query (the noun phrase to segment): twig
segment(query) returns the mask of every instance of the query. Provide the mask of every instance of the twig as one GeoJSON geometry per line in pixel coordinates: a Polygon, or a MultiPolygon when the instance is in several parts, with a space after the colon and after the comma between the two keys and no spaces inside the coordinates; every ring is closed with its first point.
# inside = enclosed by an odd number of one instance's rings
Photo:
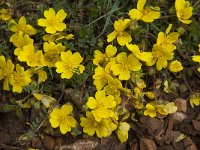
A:
{"type": "Polygon", "coordinates": [[[163,16],[157,19],[163,19],[175,17],[177,15],[173,15],[169,16],[170,15],[167,16],[163,16]]]}
{"type": "Polygon", "coordinates": [[[193,92],[187,81],[186,76],[185,78],[185,74],[182,74],[183,76],[184,81],[187,87],[192,94],[193,92]]]}
{"type": "Polygon", "coordinates": [[[158,38],[149,32],[146,33],[151,36],[155,39],[156,39],[158,38]]]}
{"type": "Polygon", "coordinates": [[[192,6],[194,7],[200,3],[200,0],[199,0],[192,6]]]}

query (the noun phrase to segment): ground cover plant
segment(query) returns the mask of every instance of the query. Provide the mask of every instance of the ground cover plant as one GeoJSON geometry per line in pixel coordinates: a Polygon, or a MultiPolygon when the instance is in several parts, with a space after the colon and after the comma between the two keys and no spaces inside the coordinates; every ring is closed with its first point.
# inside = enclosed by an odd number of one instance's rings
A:
{"type": "Polygon", "coordinates": [[[9,1],[3,0],[0,4],[0,22],[1,26],[0,49],[0,118],[0,147],[6,149],[117,149],[198,149],[200,138],[200,114],[199,110],[200,100],[199,86],[200,82],[200,4],[200,0],[131,0],[78,0],[55,0],[33,1],[13,0],[9,1]]]}

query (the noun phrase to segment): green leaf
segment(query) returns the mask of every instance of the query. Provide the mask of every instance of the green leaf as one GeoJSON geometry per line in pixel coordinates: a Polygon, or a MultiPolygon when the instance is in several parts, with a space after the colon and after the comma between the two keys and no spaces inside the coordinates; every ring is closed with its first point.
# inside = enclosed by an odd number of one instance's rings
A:
{"type": "Polygon", "coordinates": [[[19,107],[16,107],[16,114],[18,117],[22,117],[22,112],[21,107],[17,106],[19,107]]]}
{"type": "Polygon", "coordinates": [[[13,110],[16,106],[17,105],[12,105],[6,104],[3,109],[5,109],[3,110],[7,112],[13,110]]]}

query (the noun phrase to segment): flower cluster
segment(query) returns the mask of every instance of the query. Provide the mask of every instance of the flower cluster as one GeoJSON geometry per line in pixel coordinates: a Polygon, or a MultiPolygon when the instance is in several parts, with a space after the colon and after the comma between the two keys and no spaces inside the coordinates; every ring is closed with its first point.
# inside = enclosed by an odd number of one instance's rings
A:
{"type": "MultiPolygon", "coordinates": [[[[121,18],[114,21],[112,32],[107,35],[107,44],[99,49],[94,50],[94,54],[93,63],[94,67],[92,76],[93,84],[96,89],[95,93],[89,96],[85,105],[84,104],[85,115],[80,117],[80,127],[73,116],[72,112],[74,108],[69,104],[65,104],[60,107],[53,108],[49,116],[49,122],[53,128],[59,128],[61,133],[65,134],[72,131],[73,128],[78,128],[82,127],[83,132],[91,136],[97,135],[97,137],[101,138],[110,136],[114,131],[121,142],[125,142],[128,138],[128,133],[131,127],[127,120],[133,120],[131,112],[133,110],[147,116],[153,117],[160,116],[164,117],[177,111],[177,107],[174,103],[160,98],[159,91],[155,91],[161,87],[156,85],[151,90],[144,78],[161,72],[162,70],[166,69],[167,74],[179,75],[184,67],[179,59],[175,59],[178,43],[181,43],[181,33],[177,31],[174,24],[167,22],[163,22],[165,32],[159,29],[157,37],[153,35],[148,31],[144,31],[156,39],[150,41],[149,46],[139,43],[132,31],[135,31],[135,24],[139,25],[146,24],[149,28],[149,23],[156,21],[162,17],[161,8],[157,6],[152,6],[145,0],[138,0],[137,7],[129,10],[127,18],[121,18]],[[126,107],[127,104],[131,104],[132,108],[126,107]]],[[[11,60],[2,55],[0,57],[0,80],[3,80],[3,90],[9,90],[12,86],[12,91],[21,93],[24,87],[29,85],[34,80],[36,75],[39,84],[46,81],[48,77],[46,70],[54,69],[62,79],[71,79],[74,74],[81,74],[85,71],[85,66],[81,64],[83,62],[83,58],[79,52],[70,50],[64,44],[61,40],[70,40],[74,38],[74,34],[66,34],[68,27],[65,22],[67,14],[62,8],[56,12],[52,7],[44,11],[44,17],[37,20],[37,25],[43,30],[41,38],[42,43],[36,43],[35,37],[40,33],[37,29],[28,23],[25,16],[21,16],[18,21],[12,20],[8,9],[0,9],[0,19],[5,20],[9,20],[9,30],[13,33],[9,40],[14,46],[13,53],[19,63],[15,64],[11,60]]],[[[192,15],[193,8],[188,1],[182,0],[175,0],[174,6],[179,23],[190,24],[192,15]]],[[[43,104],[45,109],[50,109],[56,101],[56,99],[39,91],[32,91],[32,96],[43,104]]],[[[200,105],[200,98],[199,93],[194,93],[189,100],[192,107],[200,105]]],[[[165,80],[163,92],[168,93],[168,81],[163,79],[160,84],[165,80]]],[[[192,61],[200,63],[200,55],[196,55],[192,56],[192,61]]],[[[32,106],[28,104],[22,108],[29,108],[32,106]]],[[[199,45],[199,53],[200,51],[200,43],[199,45]]],[[[196,69],[200,72],[200,68],[196,69]]],[[[150,84],[155,81],[153,79],[150,84]]]]}
{"type": "Polygon", "coordinates": [[[13,85],[13,92],[17,92],[22,93],[22,87],[27,85],[32,81],[31,78],[34,74],[38,74],[38,83],[44,82],[47,78],[47,74],[44,69],[44,67],[50,68],[54,67],[58,73],[62,73],[61,78],[70,79],[74,73],[83,73],[85,67],[80,64],[83,60],[80,54],[76,51],[73,55],[70,50],[66,51],[66,47],[57,41],[63,39],[68,39],[68,40],[73,38],[73,34],[66,35],[62,32],[56,32],[58,31],[62,31],[66,29],[66,25],[63,21],[67,15],[64,10],[60,10],[56,15],[52,7],[44,12],[46,19],[38,19],[38,25],[46,27],[45,31],[50,34],[45,34],[43,38],[44,39],[43,50],[39,50],[38,46],[34,45],[34,40],[30,37],[36,35],[37,31],[34,27],[27,23],[26,17],[21,16],[17,23],[14,19],[9,21],[9,30],[15,33],[10,37],[10,42],[12,42],[15,47],[14,53],[17,57],[20,62],[25,62],[29,68],[25,72],[23,67],[18,64],[16,66],[16,71],[14,71],[14,65],[9,58],[6,63],[5,56],[1,56],[1,72],[0,79],[4,79],[4,90],[9,90],[9,84],[13,85]]]}
{"type": "MultiPolygon", "coordinates": [[[[173,60],[175,54],[176,46],[180,36],[178,32],[172,31],[172,24],[169,24],[165,32],[159,32],[156,42],[152,47],[151,51],[144,49],[140,51],[140,46],[132,42],[133,38],[130,31],[132,25],[140,20],[148,23],[153,22],[161,17],[161,12],[159,7],[153,7],[146,4],[146,0],[139,0],[137,4],[137,9],[133,8],[128,13],[130,18],[121,19],[114,21],[114,31],[107,35],[107,42],[112,44],[106,46],[105,51],[99,50],[94,50],[94,55],[93,64],[96,66],[93,77],[94,81],[93,83],[97,89],[95,97],[89,97],[86,105],[89,109],[86,113],[86,117],[81,117],[81,124],[84,132],[91,136],[96,133],[98,137],[105,137],[110,135],[115,130],[120,140],[123,142],[128,138],[127,133],[129,129],[129,125],[123,120],[119,120],[119,114],[116,108],[121,107],[122,95],[126,95],[133,104],[135,108],[144,111],[144,115],[152,117],[156,117],[156,112],[165,116],[178,110],[174,103],[164,102],[156,103],[153,101],[146,103],[146,97],[154,101],[155,97],[154,92],[149,91],[145,91],[146,85],[142,77],[142,67],[145,63],[147,67],[155,65],[157,70],[159,71],[169,66],[169,71],[173,73],[180,72],[184,68],[179,60],[173,60]],[[131,81],[132,89],[124,86],[122,81],[131,81]],[[119,51],[117,46],[114,45],[116,39],[117,43],[124,49],[119,51]]],[[[185,18],[178,15],[182,8],[177,8],[177,2],[175,2],[178,20],[185,18]]],[[[192,16],[190,15],[187,19],[192,16]]]]}

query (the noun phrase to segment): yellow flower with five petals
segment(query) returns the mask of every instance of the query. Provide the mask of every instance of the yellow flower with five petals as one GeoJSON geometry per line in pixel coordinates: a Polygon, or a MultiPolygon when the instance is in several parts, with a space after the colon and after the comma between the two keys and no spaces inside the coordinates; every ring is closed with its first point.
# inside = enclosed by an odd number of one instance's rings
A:
{"type": "Polygon", "coordinates": [[[95,99],[94,97],[90,97],[88,98],[88,102],[85,104],[91,109],[93,110],[91,111],[95,118],[95,120],[99,122],[100,121],[104,118],[109,118],[114,116],[114,113],[112,109],[116,106],[116,102],[114,98],[114,96],[110,95],[106,96],[106,94],[104,90],[100,90],[102,91],[97,91],[95,95],[95,99]]]}
{"type": "Polygon", "coordinates": [[[43,46],[43,49],[45,53],[44,54],[41,61],[43,62],[41,63],[45,66],[51,67],[55,67],[55,64],[56,62],[61,60],[60,55],[61,52],[65,50],[65,46],[61,46],[63,45],[60,43],[56,44],[53,42],[45,42],[43,46]]]}
{"type": "Polygon", "coordinates": [[[102,63],[110,61],[114,56],[116,54],[117,50],[118,49],[114,46],[110,44],[110,46],[109,44],[106,48],[105,54],[104,55],[101,51],[97,50],[94,51],[94,57],[93,64],[98,65],[102,64],[102,63]]]}
{"type": "Polygon", "coordinates": [[[174,73],[181,72],[179,71],[183,70],[183,67],[180,61],[176,60],[175,60],[171,62],[170,62],[169,66],[169,70],[174,73]]]}
{"type": "Polygon", "coordinates": [[[29,85],[29,84],[31,81],[30,75],[28,71],[24,71],[24,67],[22,67],[18,64],[16,64],[16,71],[12,72],[12,73],[9,77],[9,81],[10,83],[13,87],[12,91],[15,92],[20,93],[22,92],[22,88],[25,86],[29,85]]]}
{"type": "Polygon", "coordinates": [[[128,55],[128,58],[127,55],[125,52],[122,52],[120,53],[116,56],[116,61],[117,61],[116,63],[112,65],[110,69],[112,70],[114,75],[116,76],[119,75],[119,79],[122,80],[129,80],[130,78],[130,72],[133,71],[138,71],[140,70],[142,65],[139,60],[139,59],[134,56],[134,54],[132,54],[128,55]]]}
{"type": "Polygon", "coordinates": [[[131,35],[130,37],[129,33],[124,31],[130,24],[131,20],[130,22],[130,19],[125,19],[123,20],[119,20],[114,22],[114,28],[115,30],[107,36],[107,42],[112,42],[116,37],[117,39],[117,43],[118,41],[119,45],[123,46],[127,43],[130,43],[132,40],[131,35]]]}
{"type": "Polygon", "coordinates": [[[10,38],[10,42],[11,42],[17,47],[14,51],[14,54],[17,56],[20,54],[23,49],[23,47],[31,44],[32,46],[33,44],[33,39],[30,38],[28,34],[22,34],[24,33],[20,31],[17,33],[13,34],[10,38]]]}
{"type": "Polygon", "coordinates": [[[54,108],[52,112],[50,114],[49,122],[50,122],[52,127],[55,128],[59,127],[62,134],[66,134],[66,133],[71,131],[71,128],[74,128],[76,125],[76,120],[69,114],[72,112],[73,108],[72,106],[68,104],[64,104],[60,109],[58,108],[54,108]]]}
{"type": "Polygon", "coordinates": [[[30,25],[26,23],[26,18],[23,16],[21,16],[18,22],[18,24],[13,20],[10,21],[10,25],[9,30],[13,32],[18,33],[21,31],[23,34],[33,35],[37,33],[37,30],[30,25]]]}
{"type": "Polygon", "coordinates": [[[4,79],[3,88],[5,90],[9,90],[9,78],[12,73],[14,70],[14,65],[11,60],[12,59],[8,59],[7,62],[5,58],[2,54],[2,56],[0,56],[0,80],[4,79]]]}
{"type": "Polygon", "coordinates": [[[101,119],[101,121],[96,121],[94,116],[91,112],[87,111],[86,113],[86,117],[82,117],[80,118],[81,122],[80,124],[83,128],[83,132],[88,134],[89,136],[93,136],[95,133],[96,132],[97,137],[102,138],[102,137],[106,137],[110,135],[111,135],[112,131],[116,130],[117,126],[115,123],[114,124],[110,118],[106,119],[101,119]]]}
{"type": "Polygon", "coordinates": [[[158,44],[165,47],[171,52],[175,50],[176,48],[176,47],[173,43],[177,42],[179,37],[180,36],[178,32],[173,32],[169,33],[172,27],[172,24],[169,24],[168,28],[166,29],[165,33],[163,32],[159,32],[157,40],[157,44],[158,44]]]}
{"type": "Polygon", "coordinates": [[[35,52],[34,47],[34,46],[30,44],[31,45],[28,45],[23,47],[23,51],[20,53],[18,57],[19,61],[24,62],[26,62],[28,66],[33,67],[43,66],[42,65],[41,60],[43,56],[42,52],[43,51],[39,50],[35,52]]]}
{"type": "Polygon", "coordinates": [[[153,22],[154,20],[159,18],[160,16],[160,8],[158,7],[144,7],[146,2],[146,0],[138,0],[137,7],[137,9],[132,9],[129,11],[129,15],[132,21],[133,20],[143,20],[145,22],[153,22]]]}
{"type": "Polygon", "coordinates": [[[185,24],[189,24],[193,21],[188,19],[192,16],[193,7],[190,6],[190,2],[189,1],[181,0],[176,0],[175,3],[176,14],[178,19],[183,23],[185,24]]]}
{"type": "Polygon", "coordinates": [[[83,59],[80,54],[81,53],[75,52],[73,55],[72,53],[69,49],[67,52],[61,52],[61,57],[62,61],[57,61],[55,65],[57,69],[56,70],[57,73],[62,73],[61,78],[71,79],[70,78],[72,77],[76,70],[80,72],[77,73],[84,73],[82,72],[86,69],[85,68],[84,66],[80,64],[83,60],[83,59]]]}
{"type": "Polygon", "coordinates": [[[46,27],[45,31],[48,33],[53,34],[57,32],[58,31],[64,31],[62,30],[66,29],[66,24],[62,21],[66,18],[67,14],[63,9],[59,10],[56,14],[55,11],[53,8],[49,8],[49,10],[45,10],[44,13],[44,15],[46,19],[42,18],[38,19],[38,25],[44,27],[46,27]]]}

